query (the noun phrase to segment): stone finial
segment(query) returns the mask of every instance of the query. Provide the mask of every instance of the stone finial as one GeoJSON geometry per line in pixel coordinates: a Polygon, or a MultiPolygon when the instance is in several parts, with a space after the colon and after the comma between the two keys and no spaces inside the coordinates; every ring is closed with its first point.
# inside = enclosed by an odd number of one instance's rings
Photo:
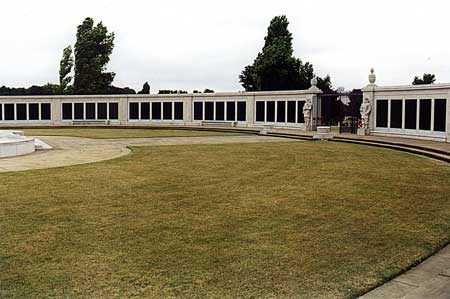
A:
{"type": "Polygon", "coordinates": [[[317,87],[317,82],[318,84],[317,78],[315,75],[311,80],[311,86],[313,87],[317,87]]]}
{"type": "Polygon", "coordinates": [[[371,84],[375,84],[376,80],[376,75],[374,73],[374,68],[371,68],[370,72],[371,72],[369,76],[369,83],[371,84]]]}

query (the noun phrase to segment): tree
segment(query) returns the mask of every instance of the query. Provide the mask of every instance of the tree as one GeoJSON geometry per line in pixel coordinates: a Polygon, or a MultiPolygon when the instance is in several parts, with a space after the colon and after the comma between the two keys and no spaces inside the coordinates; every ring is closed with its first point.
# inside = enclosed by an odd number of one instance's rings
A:
{"type": "Polygon", "coordinates": [[[74,61],[72,55],[72,48],[70,45],[64,49],[63,52],[62,58],[60,62],[59,79],[60,84],[59,85],[59,92],[60,94],[64,94],[67,92],[67,88],[70,83],[72,80],[72,76],[69,76],[72,70],[74,63],[74,61]]]}
{"type": "Polygon", "coordinates": [[[319,77],[317,77],[317,86],[322,92],[327,93],[333,93],[334,91],[332,87],[331,79],[332,78],[328,75],[323,78],[319,77]]]}
{"type": "Polygon", "coordinates": [[[59,90],[59,86],[54,84],[48,83],[47,84],[42,86],[38,86],[34,85],[28,88],[12,88],[4,86],[0,87],[0,95],[5,96],[16,96],[43,95],[54,95],[58,94],[59,90]]]}
{"type": "Polygon", "coordinates": [[[141,91],[137,93],[140,94],[150,94],[150,86],[148,82],[145,82],[141,91]]]}
{"type": "Polygon", "coordinates": [[[59,88],[59,86],[54,84],[48,83],[46,85],[42,86],[38,86],[34,85],[25,90],[25,95],[53,95],[58,94],[59,88]]]}
{"type": "Polygon", "coordinates": [[[214,93],[214,90],[206,88],[203,92],[204,93],[214,93]]]}
{"type": "Polygon", "coordinates": [[[414,85],[435,84],[433,83],[437,80],[436,79],[434,74],[423,74],[423,76],[424,77],[420,78],[417,76],[415,76],[414,81],[411,83],[414,85]]]}
{"type": "Polygon", "coordinates": [[[181,90],[159,90],[158,94],[187,94],[187,91],[181,90]]]}
{"type": "MultiPolygon", "coordinates": [[[[308,89],[311,85],[310,82],[314,75],[313,65],[307,62],[303,63],[300,59],[293,57],[292,36],[288,29],[289,22],[285,16],[277,16],[271,20],[268,31],[262,51],[258,54],[253,64],[245,67],[239,77],[242,85],[246,91],[260,91],[283,90],[308,89]]],[[[318,87],[326,92],[331,89],[331,78],[328,76],[323,79],[318,77],[318,87]]]]}
{"type": "Polygon", "coordinates": [[[124,88],[113,86],[111,85],[107,90],[104,94],[136,94],[136,92],[135,90],[128,87],[124,87],[124,88]]]}
{"type": "Polygon", "coordinates": [[[110,56],[114,47],[114,33],[109,33],[106,27],[100,22],[94,28],[94,22],[92,18],[86,18],[81,25],[78,26],[77,33],[77,40],[75,46],[75,65],[74,88],[74,92],[78,94],[98,94],[107,93],[115,77],[115,73],[111,72],[106,72],[106,66],[110,60],[110,56]]]}

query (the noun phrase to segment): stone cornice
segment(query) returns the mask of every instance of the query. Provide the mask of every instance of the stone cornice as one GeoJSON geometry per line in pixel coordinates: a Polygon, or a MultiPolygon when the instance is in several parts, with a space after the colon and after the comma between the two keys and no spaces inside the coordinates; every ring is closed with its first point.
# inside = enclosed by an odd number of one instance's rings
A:
{"type": "Polygon", "coordinates": [[[450,89],[450,83],[442,83],[440,84],[418,85],[414,85],[392,86],[383,86],[369,85],[363,88],[362,91],[367,92],[376,91],[374,92],[389,91],[411,91],[432,90],[450,89]]]}
{"type": "Polygon", "coordinates": [[[121,99],[125,98],[136,99],[145,99],[150,98],[161,99],[168,98],[166,99],[181,98],[209,98],[232,97],[242,97],[265,96],[286,96],[305,95],[318,94],[322,93],[319,89],[315,90],[298,90],[276,91],[247,92],[230,92],[208,93],[171,94],[157,94],[135,95],[71,95],[63,96],[57,95],[49,96],[51,95],[27,96],[0,96],[0,100],[12,99],[60,99],[64,100],[69,99],[121,99]]]}

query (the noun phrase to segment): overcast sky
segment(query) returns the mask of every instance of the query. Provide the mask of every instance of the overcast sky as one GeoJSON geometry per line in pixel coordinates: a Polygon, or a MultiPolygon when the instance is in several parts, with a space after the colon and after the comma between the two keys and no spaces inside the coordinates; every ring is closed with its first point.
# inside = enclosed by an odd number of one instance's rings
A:
{"type": "Polygon", "coordinates": [[[313,64],[318,76],[329,74],[335,87],[358,88],[366,85],[370,67],[374,66],[379,85],[409,84],[415,75],[434,72],[438,82],[450,82],[450,4],[445,0],[396,0],[340,0],[311,0],[307,1],[299,0],[228,0],[224,1],[202,0],[150,0],[144,1],[88,0],[66,1],[42,0],[14,0],[1,3],[0,34],[0,84],[14,87],[58,81],[59,62],[64,47],[75,42],[76,27],[87,17],[93,17],[95,22],[101,21],[116,34],[114,51],[108,69],[117,73],[114,85],[127,86],[140,90],[145,81],[150,82],[152,94],[160,89],[183,89],[188,90],[209,88],[219,91],[233,91],[242,90],[237,77],[245,66],[252,63],[257,53],[261,50],[269,22],[273,16],[287,14],[294,39],[295,56],[313,64]]]}

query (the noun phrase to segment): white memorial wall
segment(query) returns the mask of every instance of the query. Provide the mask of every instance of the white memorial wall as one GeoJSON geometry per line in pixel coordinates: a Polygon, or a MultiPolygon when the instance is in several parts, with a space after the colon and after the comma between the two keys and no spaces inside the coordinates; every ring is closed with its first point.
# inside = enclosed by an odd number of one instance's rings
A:
{"type": "Polygon", "coordinates": [[[313,104],[314,116],[320,114],[317,96],[320,92],[316,87],[309,90],[292,91],[250,92],[199,94],[141,95],[103,95],[81,96],[20,96],[0,97],[0,126],[72,126],[82,124],[117,125],[185,125],[220,124],[247,127],[267,126],[301,128],[304,124],[302,108],[306,100],[310,100],[313,104]]]}
{"type": "Polygon", "coordinates": [[[372,69],[372,73],[369,77],[370,84],[363,89],[363,97],[371,103],[372,109],[369,126],[370,130],[370,135],[383,136],[402,137],[450,142],[450,84],[411,85],[403,86],[377,86],[375,83],[375,76],[372,69]]]}

